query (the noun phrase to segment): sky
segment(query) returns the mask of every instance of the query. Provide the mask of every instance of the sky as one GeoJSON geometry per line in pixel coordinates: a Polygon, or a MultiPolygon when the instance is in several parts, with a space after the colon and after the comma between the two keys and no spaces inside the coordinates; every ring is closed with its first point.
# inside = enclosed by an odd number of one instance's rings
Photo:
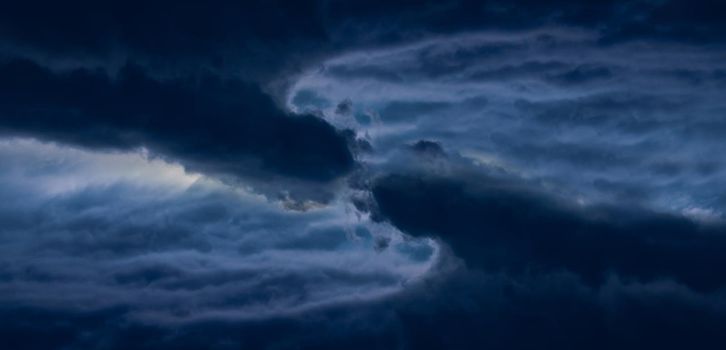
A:
{"type": "Polygon", "coordinates": [[[726,5],[714,0],[548,1],[522,0],[365,1],[361,0],[235,1],[29,1],[0,3],[0,344],[7,349],[678,349],[723,349],[726,337],[726,157],[726,5]]]}

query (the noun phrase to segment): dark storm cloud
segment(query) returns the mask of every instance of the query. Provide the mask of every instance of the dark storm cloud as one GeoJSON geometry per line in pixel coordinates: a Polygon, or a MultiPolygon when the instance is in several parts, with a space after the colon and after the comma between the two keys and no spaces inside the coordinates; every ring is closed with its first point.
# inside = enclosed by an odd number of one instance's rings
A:
{"type": "Polygon", "coordinates": [[[140,67],[130,64],[125,66],[112,77],[104,70],[79,69],[68,71],[55,72],[26,60],[13,60],[0,65],[0,130],[6,135],[22,135],[75,144],[92,148],[108,148],[126,150],[144,146],[156,153],[183,162],[189,169],[205,173],[244,177],[260,171],[315,181],[328,181],[344,174],[352,168],[353,160],[344,140],[332,127],[311,115],[289,115],[279,110],[272,100],[256,86],[233,79],[225,79],[212,74],[174,79],[154,79],[140,67]]]}
{"type": "MultiPolygon", "coordinates": [[[[409,166],[395,170],[402,174],[384,175],[372,184],[375,204],[367,208],[413,236],[435,236],[449,246],[462,263],[447,255],[440,263],[440,269],[424,285],[409,289],[390,306],[396,316],[390,327],[402,330],[396,339],[384,347],[404,343],[408,348],[431,349],[486,347],[497,349],[584,348],[602,349],[655,347],[669,349],[691,346],[715,350],[726,340],[719,329],[726,324],[726,312],[723,308],[725,279],[717,267],[726,264],[721,253],[726,247],[726,228],[721,221],[699,222],[679,215],[659,213],[634,205],[627,199],[617,207],[604,205],[582,206],[566,195],[555,195],[536,182],[519,180],[510,173],[472,168],[467,159],[443,153],[440,144],[423,140],[411,148],[409,166]],[[435,158],[422,149],[436,149],[435,158]],[[432,172],[430,165],[441,170],[432,172]]],[[[370,335],[383,341],[383,335],[370,335]]]]}
{"type": "MultiPolygon", "coordinates": [[[[223,1],[201,4],[170,2],[141,3],[125,2],[98,3],[87,1],[57,3],[29,2],[4,4],[0,10],[0,37],[5,55],[3,89],[15,91],[5,96],[44,106],[29,110],[16,100],[5,107],[3,119],[11,119],[9,129],[29,135],[93,145],[129,146],[149,143],[149,136],[158,139],[157,152],[186,159],[193,170],[216,172],[239,172],[236,157],[251,158],[267,170],[309,179],[329,179],[346,172],[352,162],[346,149],[326,127],[306,116],[294,122],[284,118],[268,98],[246,83],[219,80],[208,72],[219,72],[265,85],[286,84],[280,74],[293,71],[324,55],[343,49],[397,42],[434,33],[446,33],[491,28],[532,28],[543,25],[564,24],[601,30],[611,36],[644,21],[661,31],[657,33],[628,29],[627,33],[642,33],[643,38],[671,36],[675,39],[691,39],[689,24],[699,21],[699,30],[714,33],[722,29],[717,16],[705,10],[701,2],[689,3],[688,11],[678,11],[680,4],[644,1],[621,3],[602,1],[584,3],[527,1],[483,3],[463,0],[443,2],[400,2],[375,4],[365,1],[230,2],[223,1]],[[91,62],[109,71],[126,61],[137,62],[154,74],[123,66],[116,81],[91,68],[81,68],[71,72],[52,72],[24,63],[8,63],[7,58],[16,55],[31,57],[43,67],[78,66],[73,62],[91,62]],[[141,99],[156,100],[154,111],[137,109],[141,99]],[[60,114],[52,120],[68,119],[66,128],[49,124],[47,114],[60,114]],[[133,96],[116,96],[109,89],[138,89],[133,96]],[[230,156],[218,163],[199,164],[201,158],[220,158],[220,152],[230,156]],[[21,126],[11,120],[19,118],[19,112],[23,119],[39,119],[21,126]],[[100,99],[93,105],[79,97],[86,94],[100,99]],[[206,143],[212,138],[221,140],[218,150],[206,143]],[[282,148],[300,153],[296,155],[280,155],[282,148]],[[235,111],[248,117],[229,121],[235,111]],[[270,124],[255,128],[249,120],[270,124]],[[117,117],[123,113],[131,114],[124,123],[117,117]],[[139,124],[138,113],[144,113],[146,122],[139,124]],[[186,82],[182,84],[173,76],[180,73],[186,82]],[[54,136],[47,132],[49,127],[59,129],[54,136]],[[234,101],[229,100],[234,89],[239,89],[234,101]],[[211,125],[201,128],[201,116],[211,125]],[[152,78],[146,76],[169,75],[173,78],[152,78]],[[169,128],[168,133],[159,132],[162,124],[169,128]],[[30,99],[29,91],[38,89],[37,95],[30,99]],[[232,136],[230,130],[238,130],[240,134],[232,136]],[[91,94],[83,89],[99,89],[91,94]],[[102,105],[115,111],[100,110],[102,105]],[[39,88],[33,83],[50,85],[39,88]],[[307,142],[319,138],[324,142],[307,142]],[[81,123],[89,127],[76,128],[81,123]]],[[[553,80],[572,83],[608,78],[607,68],[580,67],[575,70],[552,76],[553,80]]],[[[432,53],[424,56],[430,74],[436,74],[436,68],[450,71],[449,58],[432,53]]],[[[465,68],[467,52],[459,52],[454,63],[465,68]]],[[[715,34],[703,40],[719,41],[715,34]]]]}
{"type": "Polygon", "coordinates": [[[726,30],[722,5],[706,1],[472,1],[224,1],[190,2],[84,1],[32,1],[0,3],[0,200],[0,343],[12,349],[346,349],[723,348],[726,324],[721,253],[726,247],[720,177],[723,166],[715,155],[723,135],[723,47],[726,30]],[[276,104],[299,73],[333,54],[362,50],[325,63],[306,88],[291,94],[292,106],[312,113],[292,114],[276,104]],[[402,236],[386,219],[415,236],[429,236],[451,247],[453,254],[426,240],[402,236]],[[160,160],[179,162],[187,169],[227,180],[224,184],[186,173],[160,160]],[[248,186],[282,201],[280,207],[240,190],[248,186]],[[147,148],[153,157],[129,162],[139,147],[147,148]],[[357,211],[334,197],[350,197],[357,211]],[[368,129],[349,120],[366,118],[368,129]],[[54,142],[17,141],[17,136],[54,142]]]}
{"type": "Polygon", "coordinates": [[[722,305],[723,295],[702,296],[669,283],[629,283],[613,278],[600,288],[591,288],[582,284],[578,278],[567,273],[533,274],[515,276],[503,274],[490,275],[468,271],[457,271],[443,279],[438,293],[423,293],[411,296],[407,304],[398,308],[397,315],[410,348],[429,349],[484,347],[496,349],[535,349],[542,348],[565,349],[583,348],[596,349],[632,349],[656,347],[662,349],[675,349],[692,346],[705,349],[718,349],[725,339],[719,329],[726,324],[722,305]]]}
{"type": "Polygon", "coordinates": [[[647,210],[629,207],[625,204],[618,208],[604,206],[583,207],[547,196],[521,184],[486,178],[474,179],[470,174],[466,178],[405,175],[390,175],[378,180],[374,186],[373,193],[381,213],[398,227],[414,235],[435,235],[451,245],[455,253],[474,267],[510,273],[524,273],[528,271],[569,271],[596,285],[604,282],[610,272],[627,279],[647,282],[670,279],[699,291],[723,288],[726,283],[726,277],[714,266],[724,266],[726,261],[721,253],[726,247],[726,228],[720,224],[700,224],[684,217],[654,213],[647,210]]]}
{"type": "Polygon", "coordinates": [[[237,180],[252,181],[259,191],[275,197],[281,192],[294,199],[306,198],[325,203],[332,197],[333,188],[307,188],[299,183],[329,182],[351,171],[353,160],[344,138],[324,122],[310,115],[290,115],[277,106],[264,90],[274,93],[290,79],[285,75],[331,48],[320,14],[321,4],[313,1],[280,2],[254,1],[236,2],[228,1],[200,4],[161,1],[153,3],[72,1],[64,3],[32,1],[27,3],[0,4],[0,33],[1,81],[0,133],[12,136],[25,136],[94,148],[112,148],[125,151],[146,146],[154,155],[182,162],[191,171],[237,180]]]}

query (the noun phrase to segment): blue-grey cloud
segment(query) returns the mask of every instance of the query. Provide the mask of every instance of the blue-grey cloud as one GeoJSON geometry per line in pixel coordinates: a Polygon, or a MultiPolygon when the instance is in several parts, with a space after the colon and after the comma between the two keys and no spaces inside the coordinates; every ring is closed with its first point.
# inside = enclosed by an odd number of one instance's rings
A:
{"type": "Polygon", "coordinates": [[[659,42],[655,44],[623,43],[602,46],[597,34],[568,28],[516,33],[480,33],[438,38],[381,50],[353,52],[329,59],[303,76],[291,90],[289,105],[300,111],[321,109],[326,120],[337,126],[358,129],[360,135],[367,137],[373,148],[385,153],[421,139],[437,140],[450,149],[485,165],[502,167],[522,176],[548,182],[554,188],[588,203],[620,201],[632,193],[629,200],[664,211],[678,212],[701,211],[721,215],[724,200],[712,190],[723,187],[720,174],[724,166],[720,160],[708,156],[710,150],[722,147],[720,118],[726,108],[722,96],[722,79],[713,73],[723,70],[722,48],[705,49],[659,42]],[[353,110],[347,115],[333,114],[330,106],[349,98],[353,110]],[[316,95],[320,103],[302,103],[294,98],[301,93],[316,95]],[[399,80],[383,78],[381,72],[396,74],[399,80]],[[365,74],[373,69],[378,73],[365,74]]]}
{"type": "Polygon", "coordinates": [[[186,174],[180,166],[146,158],[139,154],[101,154],[31,141],[14,139],[3,141],[0,150],[5,165],[0,173],[1,214],[4,224],[0,232],[0,291],[3,307],[46,308],[55,312],[76,312],[74,305],[83,305],[84,312],[101,312],[106,309],[123,310],[124,318],[160,324],[187,323],[205,319],[265,319],[355,300],[372,300],[393,294],[425,272],[435,257],[436,246],[429,240],[405,240],[396,229],[355,216],[343,202],[302,213],[288,211],[279,203],[270,203],[264,198],[197,175],[186,174]],[[392,240],[391,247],[382,251],[376,248],[376,238],[392,240]],[[150,174],[161,175],[154,180],[145,179],[150,174]]]}
{"type": "Polygon", "coordinates": [[[30,1],[0,4],[0,343],[11,349],[364,349],[723,348],[726,313],[723,307],[723,162],[716,151],[723,146],[725,12],[721,4],[698,0],[558,1],[519,0],[507,1],[212,1],[196,4],[173,1],[50,2],[30,1]]]}

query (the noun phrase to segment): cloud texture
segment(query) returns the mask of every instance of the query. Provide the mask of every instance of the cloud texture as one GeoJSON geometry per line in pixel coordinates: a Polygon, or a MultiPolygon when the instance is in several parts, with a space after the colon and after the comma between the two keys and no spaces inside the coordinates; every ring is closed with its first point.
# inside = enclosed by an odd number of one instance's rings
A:
{"type": "Polygon", "coordinates": [[[21,2],[0,4],[0,342],[10,349],[562,349],[723,348],[726,319],[722,252],[726,247],[723,147],[726,75],[724,5],[699,0],[563,1],[235,1],[215,0],[202,3],[114,1],[21,2]]]}

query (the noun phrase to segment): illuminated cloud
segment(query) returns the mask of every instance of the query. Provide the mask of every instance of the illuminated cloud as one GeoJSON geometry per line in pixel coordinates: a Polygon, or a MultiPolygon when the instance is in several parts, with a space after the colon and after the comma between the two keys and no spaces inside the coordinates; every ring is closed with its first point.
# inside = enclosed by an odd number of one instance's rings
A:
{"type": "Polygon", "coordinates": [[[430,240],[403,240],[400,232],[390,226],[353,215],[345,202],[303,212],[288,212],[279,204],[199,175],[185,173],[180,166],[149,158],[142,153],[98,153],[22,139],[5,139],[0,144],[0,154],[5,162],[0,172],[2,200],[0,215],[4,223],[0,259],[0,291],[4,305],[44,306],[56,310],[68,310],[69,306],[82,305],[83,310],[99,310],[114,307],[126,308],[128,317],[167,323],[221,317],[234,320],[267,318],[345,302],[371,300],[394,294],[423,275],[436,259],[437,246],[430,240]],[[389,240],[390,249],[376,250],[376,240],[389,240]]]}

